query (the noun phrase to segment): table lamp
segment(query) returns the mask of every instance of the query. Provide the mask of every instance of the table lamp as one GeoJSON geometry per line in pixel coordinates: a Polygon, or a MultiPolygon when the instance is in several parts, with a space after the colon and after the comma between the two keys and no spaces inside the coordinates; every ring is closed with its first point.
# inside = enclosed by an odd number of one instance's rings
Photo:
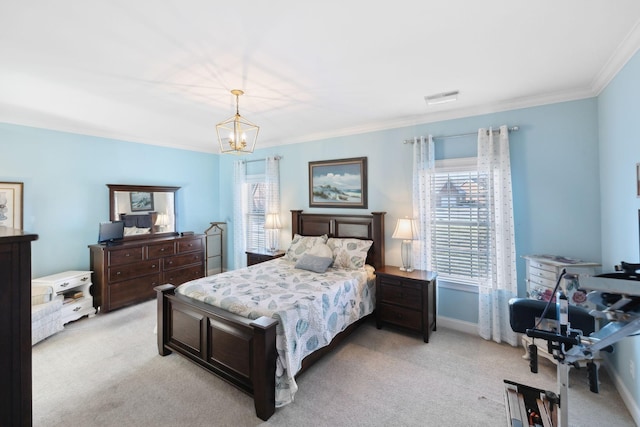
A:
{"type": "Polygon", "coordinates": [[[402,262],[403,266],[399,270],[409,272],[413,271],[412,262],[412,241],[418,239],[418,234],[416,224],[414,220],[409,218],[400,218],[397,222],[396,227],[391,238],[398,239],[402,239],[401,254],[402,262]]]}
{"type": "Polygon", "coordinates": [[[281,227],[279,219],[279,215],[275,213],[271,213],[266,215],[264,228],[268,233],[269,240],[267,249],[271,252],[277,251],[278,245],[278,231],[281,227]]]}

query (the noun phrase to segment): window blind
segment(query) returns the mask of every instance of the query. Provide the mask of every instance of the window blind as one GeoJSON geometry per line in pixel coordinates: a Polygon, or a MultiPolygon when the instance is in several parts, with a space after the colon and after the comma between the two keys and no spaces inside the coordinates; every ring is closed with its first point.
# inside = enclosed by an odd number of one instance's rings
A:
{"type": "Polygon", "coordinates": [[[441,275],[473,282],[488,275],[490,229],[489,228],[489,210],[487,204],[487,190],[483,179],[474,166],[464,170],[437,170],[432,177],[432,213],[431,227],[432,237],[431,257],[433,267],[441,275]]]}
{"type": "Polygon", "coordinates": [[[247,248],[253,249],[266,248],[266,242],[264,226],[265,217],[266,195],[266,185],[263,175],[247,175],[247,181],[248,189],[247,194],[248,198],[247,221],[247,248]]]}

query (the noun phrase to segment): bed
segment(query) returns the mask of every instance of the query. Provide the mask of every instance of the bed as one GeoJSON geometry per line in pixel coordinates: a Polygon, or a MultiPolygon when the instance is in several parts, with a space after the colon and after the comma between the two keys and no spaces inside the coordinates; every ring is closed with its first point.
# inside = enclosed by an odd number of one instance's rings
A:
{"type": "MultiPolygon", "coordinates": [[[[183,356],[245,392],[253,396],[256,415],[263,420],[268,419],[276,410],[276,377],[280,382],[282,363],[281,342],[283,329],[278,330],[279,320],[264,315],[253,319],[237,314],[242,311],[234,308],[225,309],[207,303],[195,297],[201,283],[193,281],[182,285],[179,291],[171,283],[156,287],[157,295],[158,336],[157,341],[159,354],[164,356],[174,352],[183,356]],[[180,293],[185,291],[189,296],[180,293]]],[[[370,215],[338,215],[305,213],[297,209],[292,213],[292,236],[326,236],[335,240],[352,238],[373,241],[366,256],[366,264],[378,269],[384,265],[384,212],[374,212],[370,215]]],[[[371,315],[367,310],[367,314],[355,321],[350,322],[346,328],[333,337],[327,345],[323,345],[295,363],[300,365],[295,375],[300,374],[325,354],[329,352],[371,315]]],[[[275,271],[279,262],[286,267],[283,261],[274,260],[237,271],[253,279],[257,271],[264,272],[263,276],[267,277],[275,271]]],[[[288,277],[290,273],[285,270],[281,277],[288,277]]]]}

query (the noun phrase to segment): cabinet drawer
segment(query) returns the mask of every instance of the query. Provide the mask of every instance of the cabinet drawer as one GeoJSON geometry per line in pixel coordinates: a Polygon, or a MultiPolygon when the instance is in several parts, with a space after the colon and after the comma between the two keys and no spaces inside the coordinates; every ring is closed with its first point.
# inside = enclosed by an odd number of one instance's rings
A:
{"type": "Polygon", "coordinates": [[[92,314],[96,312],[93,308],[93,303],[92,298],[88,297],[82,297],[70,302],[63,304],[61,311],[61,315],[63,324],[73,320],[76,320],[83,316],[87,314],[92,314]]]}
{"type": "Polygon", "coordinates": [[[381,281],[379,288],[380,294],[376,297],[380,298],[380,301],[386,303],[390,303],[416,309],[421,309],[421,290],[410,287],[399,286],[397,285],[392,285],[385,281],[381,281]]]}
{"type": "Polygon", "coordinates": [[[204,275],[204,263],[201,264],[185,268],[168,271],[164,273],[164,278],[163,283],[167,283],[172,284],[176,286],[186,282],[192,280],[203,277],[204,275]]]}
{"type": "Polygon", "coordinates": [[[155,294],[154,287],[160,285],[160,274],[154,274],[108,285],[109,299],[109,311],[130,304],[135,303],[154,298],[155,294]]]}
{"type": "Polygon", "coordinates": [[[135,264],[112,267],[108,268],[109,282],[113,282],[125,280],[136,277],[160,272],[160,260],[151,260],[140,262],[135,264]]]}
{"type": "Polygon", "coordinates": [[[540,278],[554,281],[557,279],[558,273],[554,270],[555,271],[550,271],[538,268],[530,267],[529,270],[529,275],[532,276],[540,277],[540,278]]]}
{"type": "Polygon", "coordinates": [[[56,275],[49,276],[42,278],[33,280],[31,284],[48,286],[52,287],[54,293],[60,293],[65,291],[91,282],[91,272],[82,272],[84,273],[63,277],[56,275]]]}
{"type": "Polygon", "coordinates": [[[174,242],[166,242],[162,244],[156,244],[148,246],[148,258],[151,259],[174,255],[175,253],[175,247],[174,242]]]}
{"type": "Polygon", "coordinates": [[[177,253],[181,253],[188,252],[199,250],[203,250],[203,238],[196,238],[192,239],[179,240],[177,243],[178,247],[177,253]]]}
{"type": "Polygon", "coordinates": [[[530,275],[528,280],[530,285],[535,285],[542,286],[550,288],[554,288],[556,283],[556,279],[547,279],[537,276],[530,275]]]}
{"type": "Polygon", "coordinates": [[[109,258],[108,265],[113,266],[129,264],[141,261],[144,259],[144,253],[143,251],[144,247],[140,247],[128,248],[113,250],[108,251],[109,258]]]}
{"type": "Polygon", "coordinates": [[[528,259],[528,263],[529,267],[535,268],[548,271],[553,273],[554,275],[557,274],[556,267],[552,265],[534,260],[530,259],[528,259]]]}
{"type": "Polygon", "coordinates": [[[421,312],[419,311],[383,303],[380,303],[377,309],[379,310],[378,316],[381,321],[412,329],[421,331],[422,327],[421,312]]]}
{"type": "Polygon", "coordinates": [[[195,252],[193,253],[189,253],[182,255],[177,255],[169,257],[164,260],[164,269],[167,270],[178,268],[188,265],[196,263],[201,263],[203,260],[203,254],[200,252],[195,252]]]}

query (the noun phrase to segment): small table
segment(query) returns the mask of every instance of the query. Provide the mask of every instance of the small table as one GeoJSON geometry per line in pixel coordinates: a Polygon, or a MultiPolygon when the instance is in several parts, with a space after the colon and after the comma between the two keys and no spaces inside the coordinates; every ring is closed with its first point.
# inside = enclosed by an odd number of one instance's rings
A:
{"type": "Polygon", "coordinates": [[[271,251],[264,249],[250,249],[245,252],[247,256],[247,266],[253,265],[278,258],[285,255],[285,251],[279,250],[275,251],[271,251]]]}
{"type": "Polygon", "coordinates": [[[385,266],[376,270],[376,325],[379,330],[384,322],[414,330],[422,333],[424,342],[428,344],[430,332],[436,330],[436,282],[437,274],[429,271],[415,270],[411,272],[401,271],[399,267],[393,266],[385,266]]]}

